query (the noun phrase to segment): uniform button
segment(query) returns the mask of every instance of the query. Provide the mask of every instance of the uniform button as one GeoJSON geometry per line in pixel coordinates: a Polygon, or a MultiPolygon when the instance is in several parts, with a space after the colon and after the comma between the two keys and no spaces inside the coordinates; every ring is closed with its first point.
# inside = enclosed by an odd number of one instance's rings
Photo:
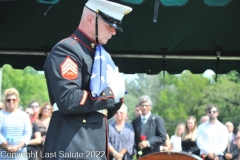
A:
{"type": "Polygon", "coordinates": [[[87,120],[83,119],[83,123],[86,123],[86,121],[87,120]]]}
{"type": "Polygon", "coordinates": [[[105,96],[105,93],[103,91],[102,96],[105,96]]]}
{"type": "Polygon", "coordinates": [[[95,44],[93,43],[91,43],[91,47],[94,48],[95,46],[95,44]]]}
{"type": "Polygon", "coordinates": [[[110,90],[109,92],[110,96],[112,93],[110,90]]]}
{"type": "Polygon", "coordinates": [[[77,40],[76,36],[75,38],[74,36],[74,40],[77,40]]]}

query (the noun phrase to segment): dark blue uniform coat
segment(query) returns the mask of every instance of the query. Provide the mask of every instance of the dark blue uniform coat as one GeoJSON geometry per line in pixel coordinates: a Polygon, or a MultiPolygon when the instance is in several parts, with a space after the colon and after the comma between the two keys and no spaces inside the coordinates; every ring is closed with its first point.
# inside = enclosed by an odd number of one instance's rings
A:
{"type": "Polygon", "coordinates": [[[53,113],[48,130],[44,147],[44,151],[42,155],[46,159],[95,159],[106,159],[106,135],[107,131],[106,124],[106,116],[95,111],[105,109],[109,110],[107,118],[111,118],[121,106],[122,100],[116,105],[114,101],[114,96],[110,88],[108,87],[104,90],[99,98],[92,98],[89,87],[92,68],[96,47],[97,46],[96,42],[92,40],[79,29],[77,29],[72,35],[56,44],[47,58],[44,65],[44,69],[47,82],[48,90],[51,103],[52,104],[56,103],[59,109],[53,113]]]}

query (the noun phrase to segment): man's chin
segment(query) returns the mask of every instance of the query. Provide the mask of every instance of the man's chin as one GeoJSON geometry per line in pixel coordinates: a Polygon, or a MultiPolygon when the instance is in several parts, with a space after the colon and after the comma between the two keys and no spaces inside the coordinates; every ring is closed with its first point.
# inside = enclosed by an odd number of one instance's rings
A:
{"type": "Polygon", "coordinates": [[[215,117],[213,118],[210,117],[209,119],[212,120],[212,121],[216,119],[215,117]]]}
{"type": "Polygon", "coordinates": [[[100,42],[98,43],[102,45],[107,44],[107,43],[109,39],[105,40],[101,40],[97,41],[100,42]]]}
{"type": "Polygon", "coordinates": [[[99,41],[99,44],[103,45],[107,44],[108,40],[104,40],[106,41],[99,41]]]}

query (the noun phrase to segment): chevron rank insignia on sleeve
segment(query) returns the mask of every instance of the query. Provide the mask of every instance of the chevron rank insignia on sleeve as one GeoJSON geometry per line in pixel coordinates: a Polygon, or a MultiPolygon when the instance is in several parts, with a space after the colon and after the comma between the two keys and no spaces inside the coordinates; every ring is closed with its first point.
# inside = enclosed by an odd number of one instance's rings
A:
{"type": "Polygon", "coordinates": [[[78,76],[78,67],[76,63],[69,57],[71,56],[67,56],[67,57],[64,61],[60,66],[61,76],[66,79],[72,80],[77,78],[78,76]]]}

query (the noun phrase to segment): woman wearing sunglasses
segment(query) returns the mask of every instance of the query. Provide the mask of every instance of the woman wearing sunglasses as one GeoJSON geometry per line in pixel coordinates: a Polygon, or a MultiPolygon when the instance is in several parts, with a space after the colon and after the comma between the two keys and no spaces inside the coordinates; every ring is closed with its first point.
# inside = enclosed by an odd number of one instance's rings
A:
{"type": "MultiPolygon", "coordinates": [[[[38,118],[36,121],[37,124],[39,128],[39,130],[41,134],[41,144],[38,145],[37,148],[39,155],[41,155],[43,151],[43,148],[45,141],[48,128],[51,118],[53,110],[53,106],[48,102],[46,102],[41,105],[39,113],[38,118]]],[[[40,156],[39,160],[43,159],[40,156]]]]}
{"type": "Polygon", "coordinates": [[[0,159],[10,159],[27,160],[27,154],[26,147],[28,144],[31,137],[32,130],[30,120],[27,114],[19,109],[18,110],[19,100],[20,102],[19,92],[14,88],[10,88],[5,90],[4,97],[5,109],[0,111],[0,152],[1,154],[0,159]]]}

